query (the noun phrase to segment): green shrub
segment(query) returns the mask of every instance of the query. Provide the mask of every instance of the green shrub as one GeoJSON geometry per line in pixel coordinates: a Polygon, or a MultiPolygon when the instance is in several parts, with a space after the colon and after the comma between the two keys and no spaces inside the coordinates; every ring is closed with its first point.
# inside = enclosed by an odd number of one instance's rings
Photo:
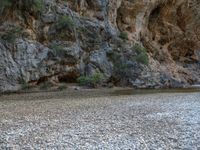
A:
{"type": "Polygon", "coordinates": [[[0,9],[0,11],[1,15],[4,10],[12,8],[12,10],[18,10],[22,13],[27,12],[35,13],[34,14],[42,11],[44,7],[44,1],[42,0],[16,0],[18,1],[10,0],[1,0],[0,9]]]}
{"type": "MultiPolygon", "coordinates": [[[[41,12],[44,8],[44,4],[43,0],[36,0],[32,1],[33,5],[32,3],[32,9],[37,12],[41,12]]],[[[31,0],[29,0],[29,1],[30,1],[31,0]]],[[[30,5],[30,4],[29,3],[29,5],[30,5]]]]}
{"type": "Polygon", "coordinates": [[[139,44],[135,44],[133,47],[133,49],[136,53],[137,54],[134,58],[133,56],[133,59],[140,63],[145,64],[143,65],[148,65],[149,61],[147,53],[147,51],[143,46],[139,44]]]}
{"type": "MultiPolygon", "coordinates": [[[[6,10],[10,8],[11,8],[13,1],[11,0],[0,0],[0,15],[2,15],[4,12],[6,10]]],[[[3,16],[0,16],[1,17],[3,16]]],[[[0,18],[0,19],[1,19],[2,18],[0,18]]]]}
{"type": "Polygon", "coordinates": [[[10,8],[12,5],[12,0],[1,0],[0,3],[0,9],[2,10],[8,8],[10,8]]]}
{"type": "Polygon", "coordinates": [[[62,46],[61,45],[53,44],[53,46],[52,44],[50,48],[52,49],[55,56],[61,56],[63,54],[64,50],[62,46]]]}
{"type": "Polygon", "coordinates": [[[81,33],[86,33],[87,31],[88,30],[84,27],[81,27],[77,28],[77,31],[81,33]]]}
{"type": "Polygon", "coordinates": [[[42,0],[21,0],[21,4],[19,1],[18,3],[18,9],[20,9],[22,11],[31,12],[35,13],[42,12],[44,8],[44,1],[42,0]]]}
{"type": "Polygon", "coordinates": [[[87,76],[80,76],[77,80],[77,81],[81,86],[88,85],[90,82],[90,78],[87,76]]]}
{"type": "Polygon", "coordinates": [[[137,61],[145,65],[148,65],[149,61],[148,60],[148,56],[144,54],[141,54],[136,57],[136,61],[137,61]]]}
{"type": "Polygon", "coordinates": [[[140,44],[136,43],[135,45],[134,43],[133,50],[137,51],[136,52],[136,53],[147,52],[146,48],[145,48],[140,44]]]}
{"type": "Polygon", "coordinates": [[[95,87],[102,83],[103,79],[103,75],[99,73],[95,73],[97,74],[94,74],[90,76],[80,76],[77,80],[78,83],[82,86],[86,86],[95,87]]]}
{"type": "Polygon", "coordinates": [[[102,74],[98,73],[97,73],[91,76],[91,82],[94,86],[101,83],[103,79],[103,78],[102,74]]]}
{"type": "Polygon", "coordinates": [[[60,16],[57,23],[57,28],[60,28],[61,29],[66,27],[71,28],[75,25],[74,24],[73,20],[69,17],[65,15],[64,16],[60,16]]]}
{"type": "Polygon", "coordinates": [[[22,28],[20,27],[13,27],[12,29],[8,31],[4,34],[2,35],[2,39],[9,43],[14,43],[17,37],[21,36],[22,32],[22,28]]]}
{"type": "Polygon", "coordinates": [[[119,37],[125,41],[126,40],[128,40],[128,33],[126,32],[121,32],[119,36],[119,37]]]}

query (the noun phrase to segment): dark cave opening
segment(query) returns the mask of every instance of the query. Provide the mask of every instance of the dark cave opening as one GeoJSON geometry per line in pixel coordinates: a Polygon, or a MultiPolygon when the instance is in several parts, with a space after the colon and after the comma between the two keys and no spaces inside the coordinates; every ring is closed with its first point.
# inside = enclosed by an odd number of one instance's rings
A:
{"type": "Polygon", "coordinates": [[[76,72],[69,72],[69,73],[62,75],[58,76],[58,78],[59,82],[68,83],[76,83],[77,81],[77,79],[80,75],[76,72]]]}

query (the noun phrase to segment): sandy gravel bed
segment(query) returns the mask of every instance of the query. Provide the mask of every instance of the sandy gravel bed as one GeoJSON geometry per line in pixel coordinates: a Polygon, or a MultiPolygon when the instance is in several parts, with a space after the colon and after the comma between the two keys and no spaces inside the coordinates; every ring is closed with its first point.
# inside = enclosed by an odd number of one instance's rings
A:
{"type": "Polygon", "coordinates": [[[86,149],[110,149],[116,150],[121,149],[125,150],[132,149],[146,150],[155,149],[175,149],[200,150],[200,93],[171,93],[136,95],[130,95],[112,96],[104,91],[100,92],[94,92],[88,95],[78,91],[74,94],[54,93],[27,94],[0,96],[0,149],[4,150],[13,150],[48,149],[52,150],[73,149],[79,150],[86,149]]]}

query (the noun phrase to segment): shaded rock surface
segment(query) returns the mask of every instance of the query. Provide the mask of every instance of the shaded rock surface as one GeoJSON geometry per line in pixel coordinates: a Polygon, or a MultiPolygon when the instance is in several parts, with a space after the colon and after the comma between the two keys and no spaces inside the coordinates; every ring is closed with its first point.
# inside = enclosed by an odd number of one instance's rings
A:
{"type": "Polygon", "coordinates": [[[80,75],[90,75],[99,72],[104,75],[106,83],[112,82],[117,85],[127,85],[137,87],[180,87],[200,83],[200,45],[199,28],[200,24],[199,20],[200,14],[199,15],[200,5],[198,0],[189,1],[185,0],[176,1],[172,0],[148,0],[144,1],[138,0],[133,1],[127,0],[82,0],[74,1],[70,0],[66,1],[58,0],[44,0],[43,9],[38,14],[31,10],[20,14],[17,9],[1,9],[0,30],[0,91],[12,90],[19,89],[22,83],[30,83],[36,85],[45,80],[54,80],[55,83],[64,82],[75,82],[80,75]],[[141,59],[145,59],[138,54],[135,46],[136,42],[145,47],[148,58],[148,64],[141,63],[141,59]]]}

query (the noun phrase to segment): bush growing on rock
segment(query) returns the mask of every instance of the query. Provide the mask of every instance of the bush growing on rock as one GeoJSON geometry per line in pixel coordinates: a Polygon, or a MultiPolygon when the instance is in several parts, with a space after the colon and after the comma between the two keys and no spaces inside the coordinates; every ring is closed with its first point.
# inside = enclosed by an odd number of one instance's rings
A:
{"type": "Polygon", "coordinates": [[[12,0],[1,0],[0,11],[1,15],[2,14],[4,10],[9,9],[16,10],[20,10],[22,12],[26,12],[37,13],[42,11],[44,7],[44,1],[42,0],[20,0],[16,1],[12,0]]]}
{"type": "Polygon", "coordinates": [[[61,56],[64,50],[62,46],[60,45],[54,44],[50,47],[53,51],[53,54],[56,56],[61,56]]]}
{"type": "Polygon", "coordinates": [[[141,63],[145,65],[148,65],[149,61],[148,58],[147,51],[143,46],[139,44],[135,44],[133,47],[133,49],[136,53],[136,57],[135,55],[132,59],[137,61],[137,62],[141,63]]]}
{"type": "Polygon", "coordinates": [[[11,7],[12,5],[12,0],[1,0],[0,5],[0,16],[2,14],[4,10],[11,7]]]}
{"type": "Polygon", "coordinates": [[[9,43],[14,43],[17,37],[21,36],[22,34],[22,28],[21,27],[17,27],[15,26],[13,27],[2,35],[1,36],[2,39],[9,43]]]}
{"type": "Polygon", "coordinates": [[[12,5],[12,1],[10,0],[1,0],[1,3],[0,8],[3,9],[11,6],[12,5]]]}
{"type": "Polygon", "coordinates": [[[119,36],[119,37],[125,41],[128,40],[128,33],[126,32],[121,32],[119,36]]]}
{"type": "Polygon", "coordinates": [[[102,83],[103,81],[103,75],[100,73],[96,73],[90,76],[80,76],[77,80],[78,83],[82,86],[96,87],[102,83]]]}
{"type": "Polygon", "coordinates": [[[76,29],[78,30],[77,31],[81,33],[85,33],[89,31],[86,30],[88,29],[84,27],[80,27],[76,29]]]}
{"type": "Polygon", "coordinates": [[[44,8],[44,1],[42,0],[22,0],[18,2],[18,5],[21,10],[24,11],[37,13],[38,12],[42,12],[42,11],[44,8]]]}
{"type": "Polygon", "coordinates": [[[67,27],[71,29],[72,27],[73,29],[74,24],[73,20],[68,16],[64,15],[66,16],[60,16],[57,23],[57,28],[61,29],[67,27]]]}
{"type": "Polygon", "coordinates": [[[33,6],[32,5],[33,9],[39,12],[41,12],[44,8],[44,4],[43,0],[34,0],[33,2],[32,0],[33,6]]]}

